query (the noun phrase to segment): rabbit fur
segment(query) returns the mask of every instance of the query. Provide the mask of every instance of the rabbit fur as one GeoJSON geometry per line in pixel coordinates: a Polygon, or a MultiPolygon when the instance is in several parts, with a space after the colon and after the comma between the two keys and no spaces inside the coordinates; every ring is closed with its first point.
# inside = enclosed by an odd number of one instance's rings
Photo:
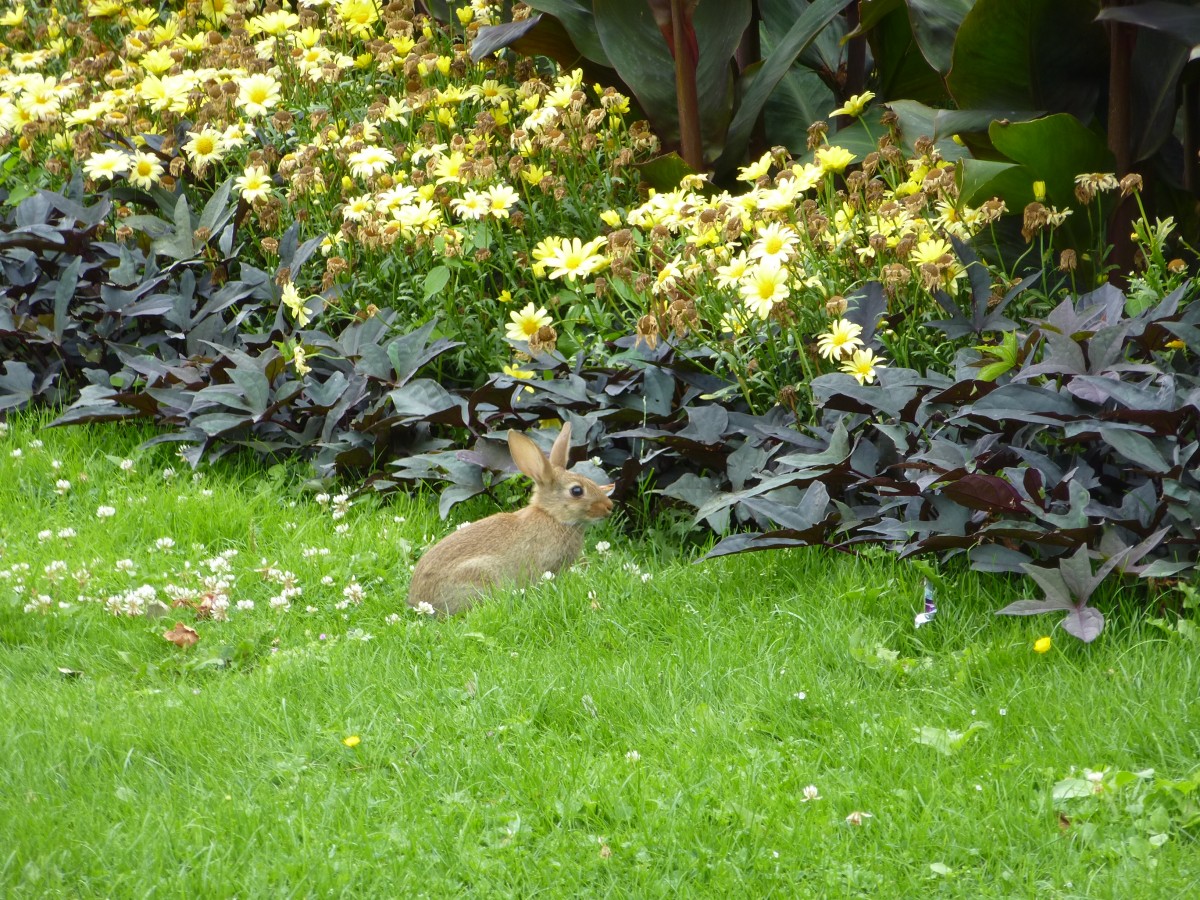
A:
{"type": "Polygon", "coordinates": [[[554,441],[549,457],[527,435],[511,430],[507,433],[510,453],[519,470],[534,480],[534,489],[528,506],[514,513],[498,513],[458,529],[427,550],[414,569],[408,595],[409,606],[427,603],[440,613],[453,614],[464,610],[489,589],[501,585],[517,587],[528,585],[547,572],[556,573],[576,560],[582,550],[584,527],[609,515],[613,505],[609,495],[614,485],[601,486],[587,477],[567,471],[571,429],[568,422],[554,441]]]}

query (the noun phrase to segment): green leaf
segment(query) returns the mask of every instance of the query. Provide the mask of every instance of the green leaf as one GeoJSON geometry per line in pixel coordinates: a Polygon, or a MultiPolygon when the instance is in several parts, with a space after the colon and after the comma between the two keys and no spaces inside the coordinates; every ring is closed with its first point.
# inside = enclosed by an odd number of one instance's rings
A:
{"type": "Polygon", "coordinates": [[[892,12],[883,18],[868,33],[868,39],[875,64],[876,91],[885,98],[903,98],[935,105],[944,105],[949,98],[943,76],[934,68],[923,54],[914,35],[908,12],[902,4],[898,4],[892,12]]]}
{"type": "Polygon", "coordinates": [[[986,722],[977,721],[972,723],[964,732],[928,726],[913,728],[917,735],[913,738],[916,743],[931,747],[946,756],[951,756],[960,751],[976,733],[989,727],[986,722]]]}
{"type": "MultiPolygon", "coordinates": [[[[989,130],[989,136],[996,150],[1023,167],[1046,185],[1046,203],[1061,208],[1074,208],[1077,204],[1074,198],[1074,176],[1084,172],[1110,172],[1114,170],[1115,162],[1102,137],[1084,127],[1075,117],[1067,114],[1056,114],[1032,121],[1006,124],[994,122],[989,130]]],[[[1062,229],[1074,246],[1087,246],[1088,224],[1085,216],[1079,213],[1067,219],[1062,229]]],[[[1014,211],[1022,209],[1032,196],[1032,178],[1028,194],[1019,193],[1015,196],[999,194],[1014,211]]],[[[1015,191],[1011,174],[1004,174],[1004,182],[996,181],[991,187],[1003,185],[1015,191]]]]}
{"type": "Polygon", "coordinates": [[[977,0],[958,28],[947,83],[958,108],[983,108],[1046,109],[1056,112],[1069,112],[1087,121],[1093,117],[1102,87],[1106,84],[1107,44],[1103,28],[1092,21],[1097,11],[1097,0],[977,0]]]}
{"type": "Polygon", "coordinates": [[[585,0],[528,0],[527,5],[534,9],[552,16],[559,21],[580,53],[591,61],[605,65],[612,65],[600,40],[592,3],[585,0]]]}
{"type": "Polygon", "coordinates": [[[740,163],[747,147],[753,127],[772,92],[787,73],[798,56],[845,6],[844,0],[816,0],[799,18],[759,69],[742,98],[728,129],[725,148],[713,167],[719,172],[728,172],[740,163]]]}
{"type": "Polygon", "coordinates": [[[74,256],[63,271],[55,287],[54,298],[54,316],[53,323],[55,344],[61,344],[64,332],[68,322],[68,314],[70,303],[75,296],[78,285],[80,268],[83,260],[81,256],[74,256]]]}
{"type": "Polygon", "coordinates": [[[1094,784],[1088,780],[1081,778],[1066,778],[1057,782],[1052,789],[1052,799],[1055,804],[1061,804],[1067,801],[1083,799],[1094,795],[1094,784]]]}
{"type": "Polygon", "coordinates": [[[959,29],[966,15],[975,4],[975,0],[906,0],[913,34],[923,56],[936,71],[943,75],[950,71],[954,43],[959,29]]]}
{"type": "Polygon", "coordinates": [[[640,174],[643,180],[649,185],[659,191],[669,191],[677,187],[684,176],[694,172],[677,153],[672,152],[654,158],[646,162],[637,164],[633,166],[640,174]]]}
{"type": "Polygon", "coordinates": [[[210,235],[215,235],[236,212],[237,204],[228,203],[234,179],[232,177],[225,180],[212,195],[205,205],[198,222],[197,229],[207,229],[210,235]]]}
{"type": "Polygon", "coordinates": [[[428,299],[445,288],[449,281],[451,274],[450,269],[446,266],[442,265],[436,267],[429,271],[424,280],[423,285],[423,298],[428,299]]]}

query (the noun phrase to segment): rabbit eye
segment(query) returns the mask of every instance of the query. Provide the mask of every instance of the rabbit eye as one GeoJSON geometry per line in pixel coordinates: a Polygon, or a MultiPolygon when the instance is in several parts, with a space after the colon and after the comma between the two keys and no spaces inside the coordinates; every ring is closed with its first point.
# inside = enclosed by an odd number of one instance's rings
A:
{"type": "Polygon", "coordinates": [[[580,485],[577,484],[570,487],[570,492],[571,496],[578,498],[583,496],[584,492],[584,488],[580,485]]]}

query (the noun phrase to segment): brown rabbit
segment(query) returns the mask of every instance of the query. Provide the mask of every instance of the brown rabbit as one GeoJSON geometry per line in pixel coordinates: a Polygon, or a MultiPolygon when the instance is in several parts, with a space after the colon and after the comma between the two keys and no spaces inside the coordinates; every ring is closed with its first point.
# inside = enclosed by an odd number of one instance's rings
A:
{"type": "Polygon", "coordinates": [[[436,611],[452,614],[467,608],[491,587],[505,585],[520,587],[530,584],[547,571],[556,573],[573,562],[582,551],[584,526],[607,516],[614,505],[608,495],[614,485],[601,486],[581,475],[566,471],[570,441],[570,426],[568,422],[555,440],[548,458],[531,438],[510,429],[507,438],[512,459],[520,470],[534,480],[534,489],[529,505],[515,513],[497,513],[451,533],[424,553],[414,570],[408,594],[408,605],[430,604],[436,611]]]}

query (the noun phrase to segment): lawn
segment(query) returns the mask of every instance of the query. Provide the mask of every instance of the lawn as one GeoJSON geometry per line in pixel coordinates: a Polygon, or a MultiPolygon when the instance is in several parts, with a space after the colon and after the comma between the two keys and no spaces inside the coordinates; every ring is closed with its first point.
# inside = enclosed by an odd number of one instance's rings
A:
{"type": "MultiPolygon", "coordinates": [[[[992,612],[1027,589],[1019,582],[951,570],[939,590],[937,618],[915,630],[923,579],[913,567],[880,554],[859,558],[816,550],[743,555],[694,565],[701,552],[665,532],[632,540],[616,520],[591,532],[581,566],[518,596],[498,596],[458,619],[433,619],[410,611],[403,600],[410,567],[423,545],[452,526],[437,519],[434,497],[337,499],[306,483],[300,466],[263,470],[234,459],[194,473],[165,445],[139,450],[150,431],[110,425],[48,430],[41,416],[12,416],[0,441],[0,894],[13,897],[320,896],[710,896],[1185,897],[1200,886],[1192,794],[1200,761],[1195,642],[1157,628],[1117,591],[1098,601],[1111,625],[1090,647],[1064,635],[1049,618],[996,618],[992,612]],[[181,621],[199,640],[183,648],[162,636],[181,621]]],[[[479,500],[454,511],[477,517],[493,507],[479,500]]]]}

